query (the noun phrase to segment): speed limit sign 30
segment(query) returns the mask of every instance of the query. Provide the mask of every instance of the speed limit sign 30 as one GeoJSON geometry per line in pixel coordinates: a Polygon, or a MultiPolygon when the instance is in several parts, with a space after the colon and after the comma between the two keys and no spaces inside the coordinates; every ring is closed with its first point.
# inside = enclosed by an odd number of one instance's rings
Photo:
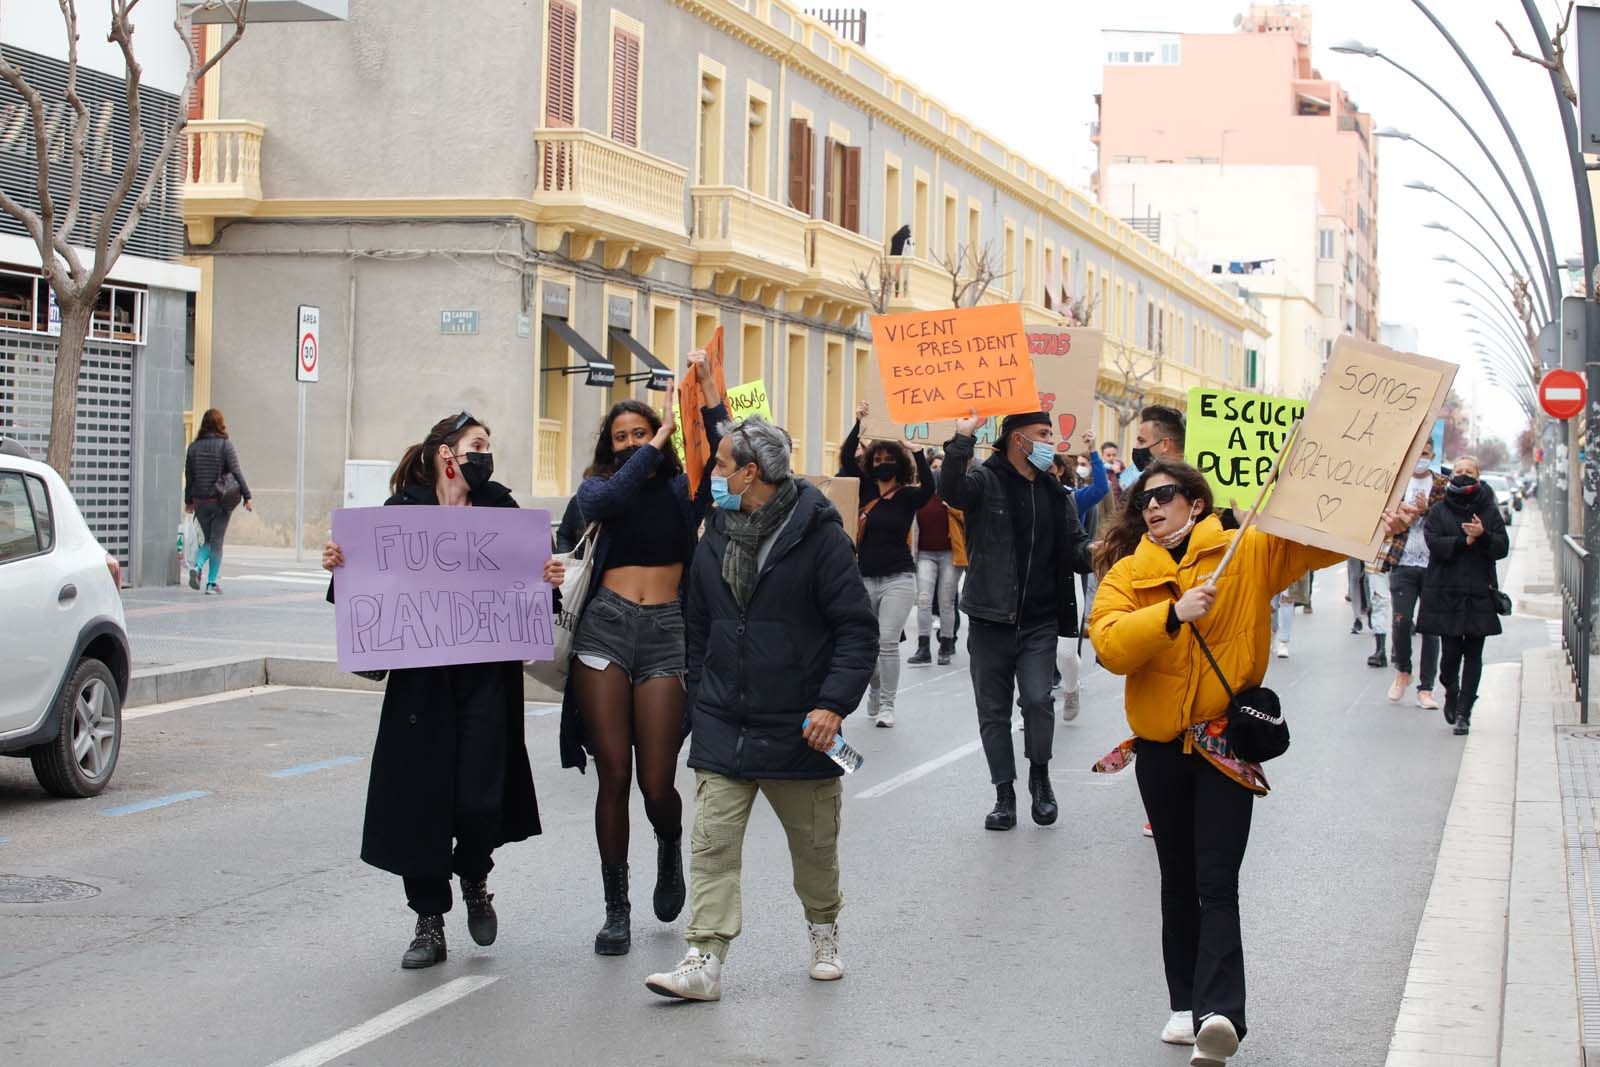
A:
{"type": "Polygon", "coordinates": [[[298,382],[315,382],[319,379],[320,359],[320,308],[301,304],[297,311],[296,378],[298,382]]]}

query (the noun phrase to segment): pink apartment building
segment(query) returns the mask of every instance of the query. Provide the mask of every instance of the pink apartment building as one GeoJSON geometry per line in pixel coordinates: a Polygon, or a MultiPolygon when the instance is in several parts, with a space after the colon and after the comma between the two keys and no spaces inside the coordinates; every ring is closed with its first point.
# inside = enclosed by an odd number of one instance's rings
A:
{"type": "Polygon", "coordinates": [[[1104,205],[1121,213],[1126,204],[1107,204],[1103,177],[1117,164],[1307,165],[1316,167],[1319,204],[1317,302],[1326,323],[1325,345],[1342,332],[1376,340],[1379,335],[1376,204],[1376,146],[1371,115],[1360,111],[1337,82],[1322,78],[1312,64],[1312,19],[1309,5],[1257,4],[1237,20],[1235,32],[1214,34],[1108,31],[1105,35],[1107,57],[1093,138],[1100,156],[1094,186],[1104,205]]]}

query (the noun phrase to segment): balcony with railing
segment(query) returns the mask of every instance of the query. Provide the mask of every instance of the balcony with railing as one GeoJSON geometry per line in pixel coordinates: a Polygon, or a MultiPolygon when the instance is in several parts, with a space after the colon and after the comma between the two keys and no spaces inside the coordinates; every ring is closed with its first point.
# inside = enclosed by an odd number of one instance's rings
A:
{"type": "Polygon", "coordinates": [[[561,420],[540,419],[537,428],[536,455],[536,469],[534,481],[534,495],[539,496],[564,496],[564,426],[561,420]]]}
{"type": "Polygon", "coordinates": [[[871,308],[871,300],[861,284],[860,273],[871,273],[874,259],[883,254],[881,246],[873,240],[823,220],[812,219],[805,223],[807,272],[791,291],[799,305],[790,309],[846,324],[871,308]]]}
{"type": "Polygon", "coordinates": [[[186,126],[185,180],[183,190],[183,214],[191,242],[208,245],[214,237],[216,218],[249,217],[255,213],[262,200],[261,178],[262,144],[265,128],[261,123],[237,120],[192,120],[186,126]]]}
{"type": "Polygon", "coordinates": [[[886,257],[889,311],[894,312],[947,308],[952,306],[953,287],[950,274],[938,265],[913,255],[886,257]]]}
{"type": "Polygon", "coordinates": [[[634,269],[644,268],[665,250],[683,246],[686,240],[685,209],[686,171],[681,167],[588,130],[565,128],[535,130],[536,160],[533,197],[540,222],[539,247],[544,251],[556,251],[565,237],[571,237],[570,256],[578,260],[589,258],[597,241],[605,240],[605,265],[615,270],[634,256],[634,269]]]}
{"type": "Polygon", "coordinates": [[[724,296],[738,292],[742,299],[772,304],[781,290],[790,288],[807,274],[806,215],[742,188],[730,186],[697,186],[692,189],[693,207],[692,246],[696,254],[694,286],[699,289],[711,288],[724,296]]]}

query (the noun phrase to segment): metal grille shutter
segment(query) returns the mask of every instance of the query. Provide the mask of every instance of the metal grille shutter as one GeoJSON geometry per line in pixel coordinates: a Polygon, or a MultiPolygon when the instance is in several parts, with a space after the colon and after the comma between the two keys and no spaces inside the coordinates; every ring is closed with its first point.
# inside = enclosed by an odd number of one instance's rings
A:
{"type": "MultiPolygon", "coordinates": [[[[89,341],[85,346],[78,388],[77,431],[69,482],[75,501],[97,539],[126,568],[129,563],[132,488],[133,348],[89,341]]],[[[55,338],[0,333],[0,431],[15,438],[41,460],[48,446],[51,392],[57,346],[55,338]]]]}
{"type": "MultiPolygon", "coordinates": [[[[125,90],[123,80],[81,67],[78,74],[79,94],[90,114],[84,172],[83,209],[71,240],[80,247],[92,246],[94,229],[129,159],[125,90]]],[[[61,216],[66,210],[70,194],[69,144],[72,113],[65,100],[66,62],[5,44],[4,54],[42,95],[51,147],[51,190],[61,216]]],[[[34,128],[30,110],[12,86],[0,80],[0,184],[21,204],[35,211],[39,210],[34,128]]],[[[182,151],[172,153],[165,179],[157,184],[140,225],[126,247],[128,254],[169,261],[183,254],[185,234],[181,214],[182,151]]],[[[116,221],[123,224],[165,136],[177,119],[177,97],[142,85],[140,95],[145,144],[138,179],[116,221]]],[[[16,220],[0,212],[0,232],[28,237],[26,229],[16,220]]]]}

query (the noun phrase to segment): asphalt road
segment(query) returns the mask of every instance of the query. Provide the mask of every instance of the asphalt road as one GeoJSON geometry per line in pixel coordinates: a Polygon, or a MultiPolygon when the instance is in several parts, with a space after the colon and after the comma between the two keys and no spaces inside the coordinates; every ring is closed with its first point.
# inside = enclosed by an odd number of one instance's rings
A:
{"type": "MultiPolygon", "coordinates": [[[[412,925],[397,878],[363,866],[356,856],[378,697],[334,690],[273,690],[131,718],[114,787],[92,801],[51,801],[37,789],[25,762],[0,760],[0,892],[21,876],[72,880],[99,891],[80,901],[0,905],[0,1064],[78,1065],[317,1064],[963,1063],[967,1061],[1183,1065],[1188,1053],[1158,1042],[1167,1007],[1160,963],[1156,865],[1132,773],[1093,777],[1086,768],[1125,735],[1118,679],[1088,669],[1080,719],[1057,728],[1054,776],[1064,815],[1056,826],[995,834],[981,828],[993,795],[977,745],[964,652],[952,668],[906,669],[897,729],[846,728],[868,762],[846,785],[842,983],[810,982],[805,936],[780,827],[759,803],[745,848],[745,933],[732,947],[720,1005],[673,1004],[647,993],[642,977],[679,959],[684,918],[665,928],[649,914],[654,842],[635,803],[634,950],[625,958],[596,958],[590,948],[603,914],[588,778],[558,770],[555,709],[530,706],[526,724],[546,834],[500,851],[491,884],[502,921],[499,943],[485,950],[469,941],[460,907],[447,918],[451,960],[425,972],[397,968],[412,925]]],[[[1293,722],[1294,748],[1268,768],[1276,792],[1258,803],[1242,888],[1252,1027],[1238,1064],[1381,1064],[1388,1044],[1462,749],[1438,715],[1383,700],[1390,673],[1365,667],[1370,638],[1350,636],[1341,570],[1319,577],[1315,615],[1296,619],[1294,655],[1270,669],[1293,722]]],[[[1500,662],[1550,638],[1544,621],[1513,619],[1487,657],[1500,662]]]]}

